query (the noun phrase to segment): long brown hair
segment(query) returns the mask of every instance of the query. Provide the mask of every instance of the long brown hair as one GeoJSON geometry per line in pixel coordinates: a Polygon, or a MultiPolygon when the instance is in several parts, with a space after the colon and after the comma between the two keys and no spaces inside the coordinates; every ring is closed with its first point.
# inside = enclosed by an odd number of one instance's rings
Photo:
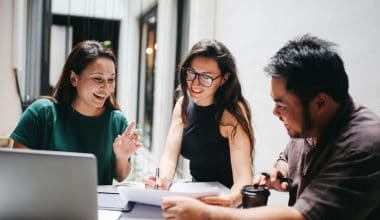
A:
{"type": "MultiPolygon", "coordinates": [[[[77,95],[76,89],[71,83],[70,77],[72,71],[79,75],[80,75],[85,68],[91,63],[98,58],[104,57],[110,59],[114,62],[115,66],[115,74],[116,72],[116,58],[114,54],[111,49],[104,47],[100,42],[92,40],[87,40],[79,43],[73,48],[65,62],[61,75],[57,84],[53,90],[52,95],[56,102],[60,104],[66,103],[67,104],[71,104],[74,100],[77,95]]],[[[112,109],[119,109],[114,93],[112,93],[110,97],[105,101],[105,106],[112,109]]]]}
{"type": "Polygon", "coordinates": [[[252,159],[254,155],[254,136],[251,121],[251,112],[246,100],[243,96],[241,90],[241,86],[237,74],[237,70],[234,58],[228,49],[221,43],[215,40],[205,39],[196,43],[180,66],[178,73],[180,85],[183,96],[181,115],[184,124],[186,125],[188,121],[188,116],[187,109],[189,102],[189,97],[187,91],[186,68],[190,67],[192,60],[196,57],[205,57],[214,59],[216,61],[221,72],[222,77],[228,74],[228,78],[223,85],[219,87],[214,96],[214,100],[217,110],[215,117],[218,124],[225,125],[221,121],[222,115],[225,109],[226,110],[235,117],[239,124],[233,125],[232,137],[236,134],[236,127],[240,125],[249,138],[252,159]]]}

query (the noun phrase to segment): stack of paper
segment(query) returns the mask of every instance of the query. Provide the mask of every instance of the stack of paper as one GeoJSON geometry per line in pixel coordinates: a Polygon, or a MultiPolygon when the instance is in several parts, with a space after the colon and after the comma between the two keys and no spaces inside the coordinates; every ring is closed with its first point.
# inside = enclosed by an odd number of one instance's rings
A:
{"type": "Polygon", "coordinates": [[[137,187],[121,186],[118,187],[120,194],[125,201],[131,201],[153,205],[161,205],[162,197],[175,196],[185,196],[189,197],[196,198],[207,196],[215,196],[219,195],[219,191],[218,187],[214,186],[210,186],[210,184],[201,182],[192,182],[188,183],[174,183],[169,191],[164,190],[146,189],[141,187],[137,187]]]}

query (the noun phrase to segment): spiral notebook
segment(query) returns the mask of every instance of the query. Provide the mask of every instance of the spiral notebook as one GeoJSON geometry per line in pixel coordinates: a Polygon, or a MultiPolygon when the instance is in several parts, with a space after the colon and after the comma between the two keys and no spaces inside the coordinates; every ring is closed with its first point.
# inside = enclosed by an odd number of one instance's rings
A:
{"type": "Polygon", "coordinates": [[[116,186],[108,185],[106,186],[98,186],[97,192],[98,208],[98,209],[102,210],[119,211],[126,212],[130,212],[133,208],[135,203],[131,201],[127,201],[123,199],[122,199],[116,186]]]}

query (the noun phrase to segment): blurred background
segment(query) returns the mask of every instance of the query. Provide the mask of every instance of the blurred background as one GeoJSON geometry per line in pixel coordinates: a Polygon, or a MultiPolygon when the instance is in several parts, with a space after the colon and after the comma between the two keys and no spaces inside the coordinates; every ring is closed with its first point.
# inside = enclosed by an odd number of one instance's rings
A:
{"type": "MultiPolygon", "coordinates": [[[[307,33],[315,35],[337,43],[350,80],[350,93],[356,101],[367,106],[380,115],[380,77],[378,65],[380,54],[380,0],[324,0],[314,1],[290,0],[92,0],[0,0],[0,40],[1,44],[0,57],[0,146],[7,146],[11,144],[9,137],[25,108],[41,96],[49,94],[56,83],[66,57],[74,45],[82,40],[95,39],[112,48],[118,57],[117,89],[116,94],[119,104],[129,120],[137,120],[145,148],[140,150],[134,158],[135,168],[129,180],[140,180],[142,175],[152,173],[162,153],[175,101],[174,91],[178,84],[176,74],[177,66],[195,42],[205,38],[212,38],[223,42],[235,56],[244,93],[252,109],[256,143],[255,171],[259,172],[270,168],[288,141],[287,133],[278,119],[272,115],[273,104],[270,95],[269,78],[263,73],[263,68],[273,54],[289,40],[307,33]]],[[[270,198],[269,204],[287,204],[287,194],[273,192],[270,198]]],[[[177,172],[177,178],[189,179],[187,162],[181,159],[177,172]]]]}

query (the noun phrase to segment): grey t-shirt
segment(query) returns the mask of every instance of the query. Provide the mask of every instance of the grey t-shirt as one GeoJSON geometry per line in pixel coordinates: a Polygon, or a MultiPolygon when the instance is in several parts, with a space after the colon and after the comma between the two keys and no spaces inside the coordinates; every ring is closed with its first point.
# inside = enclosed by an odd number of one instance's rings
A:
{"type": "Polygon", "coordinates": [[[316,146],[312,146],[307,139],[291,139],[285,150],[280,155],[279,159],[287,162],[289,166],[289,176],[293,181],[289,188],[289,205],[293,206],[304,215],[305,219],[380,219],[380,120],[378,116],[362,106],[355,105],[351,100],[340,111],[337,116],[324,131],[319,142],[316,146]]]}

